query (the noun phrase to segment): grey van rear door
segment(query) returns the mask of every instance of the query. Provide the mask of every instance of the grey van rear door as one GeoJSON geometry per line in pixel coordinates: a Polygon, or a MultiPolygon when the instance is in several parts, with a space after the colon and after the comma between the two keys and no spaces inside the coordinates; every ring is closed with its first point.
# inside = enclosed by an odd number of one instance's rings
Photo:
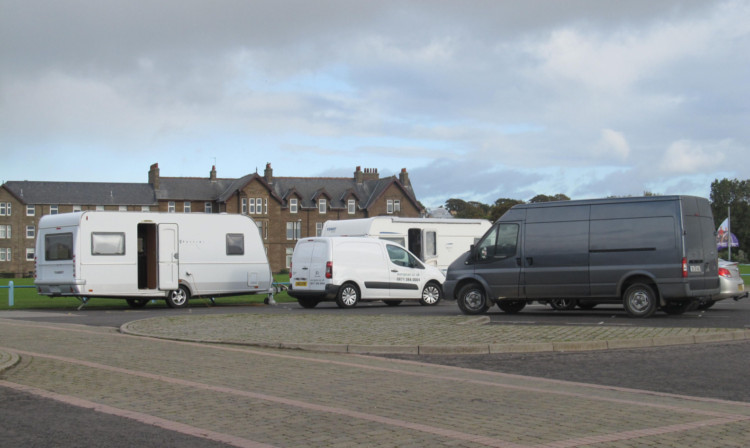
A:
{"type": "Polygon", "coordinates": [[[718,263],[714,222],[708,201],[702,198],[688,197],[683,197],[682,201],[685,253],[687,260],[688,278],[690,291],[694,292],[710,290],[718,288],[718,263]]]}

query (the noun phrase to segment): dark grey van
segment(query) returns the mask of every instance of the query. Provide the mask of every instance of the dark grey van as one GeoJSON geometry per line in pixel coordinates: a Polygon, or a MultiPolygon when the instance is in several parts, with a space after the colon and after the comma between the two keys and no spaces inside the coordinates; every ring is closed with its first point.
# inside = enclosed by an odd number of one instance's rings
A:
{"type": "Polygon", "coordinates": [[[554,202],[517,205],[504,214],[470,251],[462,255],[450,265],[443,288],[445,299],[456,299],[464,314],[484,314],[494,302],[506,313],[520,312],[528,302],[574,299],[590,304],[620,301],[632,317],[649,317],[658,309],[671,314],[683,313],[697,298],[713,295],[719,291],[718,264],[713,217],[708,199],[690,196],[655,196],[554,202]]]}

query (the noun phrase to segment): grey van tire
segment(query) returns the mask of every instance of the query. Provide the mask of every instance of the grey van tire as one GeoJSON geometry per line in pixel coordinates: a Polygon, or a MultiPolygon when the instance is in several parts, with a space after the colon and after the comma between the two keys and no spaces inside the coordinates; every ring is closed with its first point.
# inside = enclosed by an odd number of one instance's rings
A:
{"type": "Polygon", "coordinates": [[[483,314],[486,313],[490,306],[486,293],[478,283],[469,283],[460,288],[457,297],[457,303],[459,308],[464,314],[471,315],[483,314]]]}
{"type": "Polygon", "coordinates": [[[442,290],[439,284],[432,282],[428,282],[424,287],[421,295],[422,297],[419,301],[421,305],[426,306],[433,306],[438,304],[442,298],[442,290]]]}
{"type": "Polygon", "coordinates": [[[651,317],[658,308],[658,298],[652,287],[646,284],[640,283],[635,283],[627,288],[623,296],[623,305],[628,314],[632,317],[641,318],[651,317]]]}
{"type": "Polygon", "coordinates": [[[170,291],[166,299],[167,305],[171,308],[183,308],[187,307],[189,302],[190,296],[190,292],[186,286],[180,285],[177,290],[170,291]]]}
{"type": "Polygon", "coordinates": [[[497,305],[500,309],[506,313],[510,314],[514,314],[519,312],[523,310],[526,306],[527,302],[523,300],[497,300],[497,305]]]}
{"type": "Polygon", "coordinates": [[[351,308],[357,305],[360,299],[360,293],[356,285],[352,283],[346,283],[341,286],[336,297],[336,304],[341,308],[351,308]]]}

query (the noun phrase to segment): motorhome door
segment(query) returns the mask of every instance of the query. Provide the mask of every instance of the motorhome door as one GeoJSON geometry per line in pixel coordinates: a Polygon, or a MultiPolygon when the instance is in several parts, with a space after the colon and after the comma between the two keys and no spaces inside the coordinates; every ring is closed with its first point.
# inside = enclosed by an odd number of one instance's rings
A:
{"type": "Polygon", "coordinates": [[[158,262],[159,268],[158,279],[158,288],[161,290],[176,290],[178,287],[178,263],[179,255],[178,228],[177,224],[158,224],[158,262]]]}

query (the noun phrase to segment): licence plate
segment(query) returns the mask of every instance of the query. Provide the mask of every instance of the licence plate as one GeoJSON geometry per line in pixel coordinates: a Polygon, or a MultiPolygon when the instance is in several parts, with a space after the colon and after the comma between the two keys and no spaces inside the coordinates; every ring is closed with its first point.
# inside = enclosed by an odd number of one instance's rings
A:
{"type": "Polygon", "coordinates": [[[691,265],[690,268],[690,272],[695,273],[701,273],[702,271],[702,269],[700,265],[691,265]]]}
{"type": "Polygon", "coordinates": [[[296,281],[294,286],[297,287],[307,287],[307,281],[296,281]]]}

